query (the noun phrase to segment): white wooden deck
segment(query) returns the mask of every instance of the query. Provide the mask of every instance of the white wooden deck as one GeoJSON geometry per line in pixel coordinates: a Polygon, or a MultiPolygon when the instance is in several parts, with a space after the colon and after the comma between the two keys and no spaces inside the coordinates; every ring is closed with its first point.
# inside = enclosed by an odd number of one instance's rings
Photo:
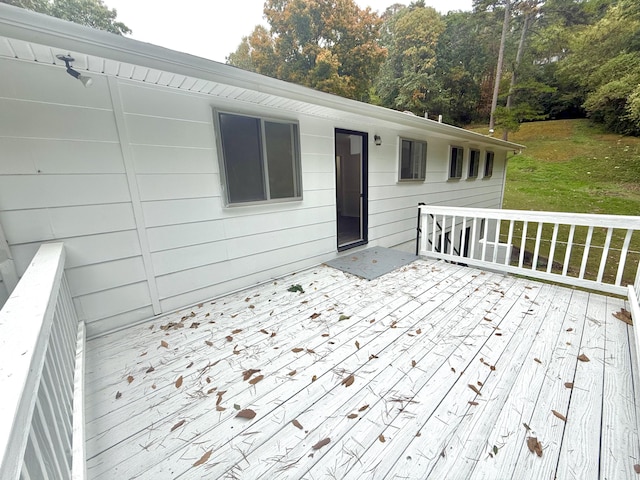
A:
{"type": "Polygon", "coordinates": [[[167,478],[326,479],[599,479],[638,478],[633,466],[640,462],[633,376],[631,327],[611,315],[626,305],[623,300],[433,261],[420,260],[370,283],[327,267],[319,267],[124,331],[90,341],[87,346],[86,410],[89,479],[167,478]],[[537,437],[542,447],[541,458],[527,448],[527,437],[537,437]],[[257,414],[254,419],[237,418],[238,409],[252,409],[257,414]],[[303,286],[304,294],[286,291],[294,283],[303,286]]]}

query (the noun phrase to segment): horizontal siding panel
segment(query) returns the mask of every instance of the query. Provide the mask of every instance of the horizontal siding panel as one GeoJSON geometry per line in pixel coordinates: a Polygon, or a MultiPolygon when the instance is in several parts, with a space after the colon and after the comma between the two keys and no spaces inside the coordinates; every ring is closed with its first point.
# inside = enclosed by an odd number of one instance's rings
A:
{"type": "Polygon", "coordinates": [[[171,175],[161,174],[148,174],[142,175],[138,174],[137,180],[141,201],[181,199],[220,196],[220,191],[219,176],[216,174],[175,174],[171,175]]]}
{"type": "Polygon", "coordinates": [[[209,243],[156,252],[151,254],[155,275],[162,275],[188,269],[223,261],[228,258],[226,241],[209,243]]]}
{"type": "Polygon", "coordinates": [[[226,238],[223,220],[208,221],[177,225],[173,225],[150,228],[146,230],[150,248],[152,252],[218,241],[226,238]]]}
{"type": "Polygon", "coordinates": [[[151,174],[156,173],[161,174],[184,173],[218,173],[219,171],[215,149],[211,148],[192,148],[165,146],[146,145],[132,145],[135,169],[138,174],[151,174]]]}
{"type": "Polygon", "coordinates": [[[316,190],[328,190],[335,191],[335,176],[333,172],[329,172],[319,173],[316,172],[312,173],[303,173],[303,186],[305,191],[316,190]]]}
{"type": "Polygon", "coordinates": [[[266,213],[261,215],[241,216],[233,218],[226,218],[224,221],[224,228],[228,238],[247,236],[272,231],[278,231],[284,229],[329,222],[335,222],[336,218],[335,206],[328,207],[323,207],[298,209],[274,213],[266,213]]]}
{"type": "Polygon", "coordinates": [[[101,175],[0,175],[0,209],[5,210],[51,207],[57,207],[94,204],[117,203],[130,202],[130,196],[126,176],[121,174],[105,174],[101,175]]]}
{"type": "Polygon", "coordinates": [[[68,75],[62,66],[49,66],[44,69],[42,63],[14,61],[0,58],[0,69],[2,73],[2,82],[0,82],[0,97],[42,102],[46,102],[90,107],[94,108],[111,109],[111,100],[104,77],[97,75],[92,76],[93,84],[90,89],[85,89],[79,82],[68,75]]]}
{"type": "Polygon", "coordinates": [[[135,224],[131,204],[109,204],[107,205],[99,205],[42,209],[16,210],[0,212],[0,222],[3,226],[9,244],[15,244],[35,242],[108,232],[135,229],[135,224]]]}
{"type": "Polygon", "coordinates": [[[208,123],[212,123],[212,110],[206,97],[183,93],[168,89],[163,89],[125,82],[119,83],[124,113],[156,117],[171,118],[208,123]]]}
{"type": "Polygon", "coordinates": [[[131,144],[178,146],[190,147],[211,148],[215,147],[212,122],[205,123],[163,118],[149,117],[129,114],[125,114],[125,118],[131,144]]]}
{"type": "Polygon", "coordinates": [[[304,174],[313,173],[330,173],[332,176],[332,184],[335,184],[335,162],[332,150],[331,152],[322,154],[314,153],[306,153],[302,154],[302,170],[304,174]]]}
{"type": "MultiPolygon", "coordinates": [[[[158,277],[157,282],[159,293],[162,299],[201,289],[218,284],[227,283],[224,287],[225,291],[229,291],[229,282],[251,275],[252,282],[266,281],[271,278],[275,278],[284,267],[297,261],[304,263],[306,259],[321,257],[327,259],[335,257],[335,238],[329,238],[295,245],[275,252],[268,252],[210,265],[203,266],[189,270],[158,277]]],[[[245,279],[239,288],[247,287],[250,283],[245,279]]],[[[284,269],[283,273],[291,271],[290,267],[284,269]]]]}
{"type": "Polygon", "coordinates": [[[368,224],[370,228],[379,226],[403,220],[412,220],[414,223],[414,228],[417,223],[418,208],[417,203],[415,207],[378,213],[370,215],[368,224]]]}
{"type": "MultiPolygon", "coordinates": [[[[86,324],[87,337],[88,340],[110,332],[116,330],[132,326],[145,320],[153,318],[154,316],[153,308],[150,305],[130,311],[93,321],[91,321],[86,324]]],[[[75,308],[78,308],[77,303],[75,308]]]]}
{"type": "Polygon", "coordinates": [[[63,174],[124,173],[124,166],[119,143],[111,142],[96,142],[77,140],[67,140],[1,137],[0,142],[0,170],[5,174],[63,174]]]}
{"type": "Polygon", "coordinates": [[[143,202],[142,205],[146,227],[154,227],[204,221],[214,220],[220,217],[222,208],[222,202],[220,197],[209,197],[205,198],[175,200],[143,202]]]}
{"type": "Polygon", "coordinates": [[[373,227],[369,231],[371,240],[379,239],[404,232],[416,232],[416,220],[412,219],[402,220],[373,227]]]}
{"type": "Polygon", "coordinates": [[[335,149],[333,131],[331,131],[330,135],[324,136],[301,134],[300,139],[301,150],[303,157],[308,154],[326,154],[329,152],[333,153],[335,149]]]}
{"type": "Polygon", "coordinates": [[[74,297],[74,303],[78,306],[82,316],[81,320],[90,322],[145,307],[151,304],[148,286],[146,282],[141,282],[95,293],[92,294],[74,297]]]}
{"type": "Polygon", "coordinates": [[[72,295],[74,296],[90,294],[124,285],[145,281],[146,277],[142,257],[138,256],[124,259],[73,268],[67,268],[66,273],[72,295]]]}
{"type": "Polygon", "coordinates": [[[108,110],[101,110],[71,106],[23,101],[4,98],[0,100],[0,131],[4,137],[23,137],[79,140],[113,142],[118,140],[113,112],[108,110]]]}

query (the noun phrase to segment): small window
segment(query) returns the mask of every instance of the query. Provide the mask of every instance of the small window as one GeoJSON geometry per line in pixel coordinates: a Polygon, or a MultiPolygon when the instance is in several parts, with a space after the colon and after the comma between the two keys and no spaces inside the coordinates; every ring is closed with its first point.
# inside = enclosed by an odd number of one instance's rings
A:
{"type": "Polygon", "coordinates": [[[493,171],[494,159],[494,152],[487,151],[485,155],[484,177],[488,178],[492,176],[493,171]]]}
{"type": "Polygon", "coordinates": [[[298,125],[294,123],[226,113],[218,113],[221,156],[228,204],[232,204],[301,198],[300,165],[298,125]]]}
{"type": "Polygon", "coordinates": [[[472,149],[470,152],[469,170],[468,175],[469,178],[476,178],[478,175],[480,159],[480,151],[472,149]]]}
{"type": "Polygon", "coordinates": [[[426,156],[427,146],[426,142],[414,140],[401,139],[400,164],[400,181],[407,180],[424,181],[426,176],[425,174],[426,168],[426,156]]]}
{"type": "Polygon", "coordinates": [[[449,179],[458,179],[462,177],[462,173],[464,153],[464,148],[460,147],[452,146],[451,149],[451,153],[449,175],[449,179]]]}

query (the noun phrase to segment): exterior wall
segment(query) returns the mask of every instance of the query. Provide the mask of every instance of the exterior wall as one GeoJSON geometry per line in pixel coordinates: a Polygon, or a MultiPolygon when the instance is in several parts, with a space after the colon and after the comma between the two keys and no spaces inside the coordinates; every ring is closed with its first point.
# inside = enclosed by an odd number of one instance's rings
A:
{"type": "MultiPolygon", "coordinates": [[[[22,275],[41,242],[63,240],[67,250],[67,275],[78,314],[91,336],[332,259],[336,254],[334,146],[334,127],[369,132],[369,246],[394,246],[414,241],[418,202],[463,206],[500,207],[505,159],[503,152],[496,151],[493,178],[447,181],[450,141],[425,132],[367,119],[337,121],[196,94],[136,82],[94,75],[94,85],[87,90],[59,69],[40,64],[4,59],[0,61],[0,132],[0,220],[13,254],[18,273],[22,275]],[[212,108],[298,120],[301,138],[303,201],[226,208],[222,199],[212,108]],[[428,141],[426,182],[398,183],[399,136],[428,141]],[[382,137],[382,146],[373,145],[374,133],[382,137]]],[[[466,175],[468,158],[467,147],[464,169],[466,175]]]]}

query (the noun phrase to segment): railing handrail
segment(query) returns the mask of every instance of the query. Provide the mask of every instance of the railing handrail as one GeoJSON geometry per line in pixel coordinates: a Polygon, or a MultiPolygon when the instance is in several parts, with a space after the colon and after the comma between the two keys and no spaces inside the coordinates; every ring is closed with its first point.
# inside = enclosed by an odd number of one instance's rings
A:
{"type": "Polygon", "coordinates": [[[0,479],[13,479],[19,477],[24,453],[26,446],[39,383],[43,367],[58,295],[64,270],[65,253],[62,242],[42,245],[25,273],[0,312],[0,390],[2,394],[2,407],[0,411],[0,479]]]}

